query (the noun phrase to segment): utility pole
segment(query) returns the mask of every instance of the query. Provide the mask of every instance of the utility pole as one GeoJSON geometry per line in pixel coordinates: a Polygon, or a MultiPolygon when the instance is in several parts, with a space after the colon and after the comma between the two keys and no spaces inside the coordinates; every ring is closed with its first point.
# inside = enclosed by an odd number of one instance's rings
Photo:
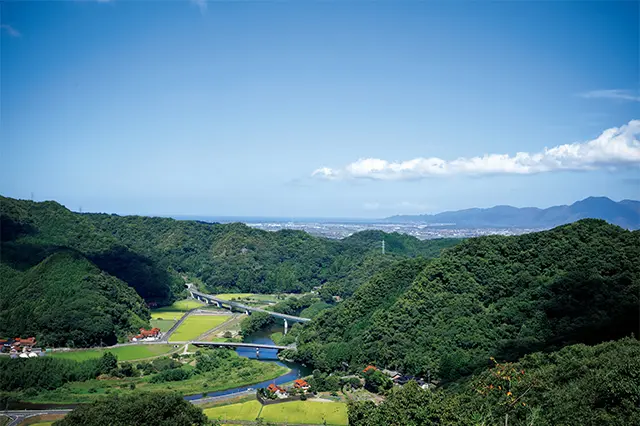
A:
{"type": "Polygon", "coordinates": [[[385,242],[383,238],[382,243],[382,253],[384,256],[385,252],[385,242]]]}

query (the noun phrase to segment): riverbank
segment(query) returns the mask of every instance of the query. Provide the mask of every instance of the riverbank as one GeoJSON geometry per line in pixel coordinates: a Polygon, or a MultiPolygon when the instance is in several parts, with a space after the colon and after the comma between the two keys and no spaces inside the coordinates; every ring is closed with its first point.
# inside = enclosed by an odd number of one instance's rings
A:
{"type": "Polygon", "coordinates": [[[33,389],[27,391],[10,393],[12,397],[23,402],[42,404],[71,404],[88,403],[106,395],[122,395],[141,390],[153,392],[162,391],[174,391],[184,395],[186,399],[196,399],[206,396],[213,396],[225,393],[239,392],[253,385],[279,379],[291,373],[290,369],[280,363],[270,362],[260,362],[242,357],[232,351],[220,349],[214,351],[225,351],[225,357],[217,360],[218,364],[204,370],[195,368],[195,358],[183,358],[185,362],[181,368],[190,373],[190,377],[184,380],[168,381],[157,381],[158,372],[140,377],[125,377],[121,378],[103,377],[82,382],[69,382],[53,390],[45,390],[37,391],[33,389]]]}

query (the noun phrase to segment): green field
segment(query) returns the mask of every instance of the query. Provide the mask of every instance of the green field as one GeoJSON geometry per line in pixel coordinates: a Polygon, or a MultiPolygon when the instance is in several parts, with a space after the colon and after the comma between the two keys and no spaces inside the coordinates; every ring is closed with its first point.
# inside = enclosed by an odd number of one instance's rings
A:
{"type": "Polygon", "coordinates": [[[150,322],[152,327],[156,327],[160,329],[163,332],[167,332],[177,321],[166,319],[152,319],[150,322]]]}
{"type": "Polygon", "coordinates": [[[263,407],[260,417],[264,418],[265,422],[288,423],[323,424],[324,420],[329,425],[348,425],[347,407],[345,403],[304,401],[293,401],[287,403],[268,405],[263,407]]]}
{"type": "Polygon", "coordinates": [[[152,320],[156,320],[160,319],[165,320],[171,320],[176,321],[182,318],[185,314],[185,312],[173,310],[172,311],[164,310],[159,312],[155,311],[151,311],[151,316],[152,320]]]}
{"type": "Polygon", "coordinates": [[[270,337],[274,343],[274,344],[279,345],[284,335],[282,332],[273,332],[270,337]]]}
{"type": "Polygon", "coordinates": [[[216,297],[223,300],[229,300],[236,299],[247,298],[254,295],[251,293],[228,293],[224,294],[219,294],[214,297],[216,297]]]}
{"type": "Polygon", "coordinates": [[[205,409],[204,413],[211,419],[243,421],[254,421],[259,415],[265,422],[299,424],[322,424],[325,420],[327,425],[348,425],[348,420],[346,403],[307,401],[295,401],[263,406],[256,400],[242,403],[219,406],[205,409]]]}
{"type": "MultiPolygon", "coordinates": [[[[58,389],[50,390],[41,390],[35,395],[25,395],[21,393],[15,395],[19,400],[36,403],[67,404],[91,402],[109,395],[124,395],[139,391],[158,392],[172,391],[185,395],[190,395],[205,392],[211,392],[249,385],[276,378],[290,371],[286,368],[273,363],[261,362],[240,357],[234,351],[229,351],[230,358],[223,361],[219,368],[212,371],[200,374],[195,374],[187,380],[155,383],[150,382],[153,375],[141,377],[133,377],[89,380],[82,382],[71,382],[58,389]],[[134,389],[129,388],[131,384],[135,384],[134,389]]],[[[190,365],[181,368],[194,369],[190,365]]]]}
{"type": "Polygon", "coordinates": [[[156,319],[160,318],[165,319],[173,319],[178,320],[183,316],[186,311],[206,305],[201,302],[193,299],[183,299],[175,302],[171,305],[151,310],[152,319],[156,319]]]}
{"type": "Polygon", "coordinates": [[[192,315],[186,319],[170,337],[170,341],[185,341],[192,340],[209,330],[220,325],[232,317],[229,315],[192,315]]]}
{"type": "Polygon", "coordinates": [[[218,419],[222,421],[229,420],[255,420],[260,412],[262,405],[259,401],[253,400],[248,402],[228,405],[221,406],[210,408],[204,410],[205,415],[211,419],[218,419]]]}
{"type": "Polygon", "coordinates": [[[66,352],[54,352],[48,355],[57,358],[72,359],[78,361],[100,357],[106,351],[110,352],[117,356],[119,361],[128,361],[153,357],[169,353],[174,349],[172,345],[160,344],[151,344],[145,345],[141,344],[105,349],[91,349],[66,352]]]}

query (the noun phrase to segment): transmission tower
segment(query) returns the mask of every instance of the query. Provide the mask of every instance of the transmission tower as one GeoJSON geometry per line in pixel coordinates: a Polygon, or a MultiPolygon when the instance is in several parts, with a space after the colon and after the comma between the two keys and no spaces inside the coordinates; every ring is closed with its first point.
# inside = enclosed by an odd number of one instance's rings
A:
{"type": "Polygon", "coordinates": [[[382,248],[382,253],[384,256],[385,252],[385,242],[383,238],[381,246],[382,248]]]}

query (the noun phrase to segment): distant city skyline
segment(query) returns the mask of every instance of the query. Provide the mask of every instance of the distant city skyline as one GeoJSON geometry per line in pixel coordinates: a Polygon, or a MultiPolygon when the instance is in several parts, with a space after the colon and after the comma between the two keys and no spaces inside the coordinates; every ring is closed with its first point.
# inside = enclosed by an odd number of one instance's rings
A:
{"type": "Polygon", "coordinates": [[[421,214],[499,205],[542,208],[572,203],[590,196],[606,196],[616,201],[640,198],[640,2],[585,2],[219,2],[195,1],[147,2],[103,1],[0,3],[2,115],[0,194],[16,198],[57,201],[76,211],[165,216],[199,216],[381,218],[398,214],[421,214]]]}

